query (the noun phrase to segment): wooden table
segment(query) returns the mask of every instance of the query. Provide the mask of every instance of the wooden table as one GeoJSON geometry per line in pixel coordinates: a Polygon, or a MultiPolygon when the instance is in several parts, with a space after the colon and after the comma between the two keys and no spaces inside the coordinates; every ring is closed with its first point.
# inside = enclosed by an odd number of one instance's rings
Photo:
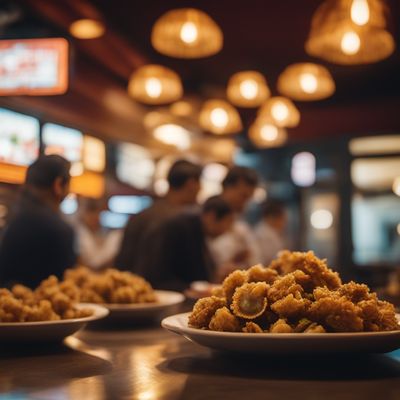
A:
{"type": "Polygon", "coordinates": [[[157,326],[134,329],[112,330],[85,330],[66,340],[64,345],[35,348],[7,348],[0,351],[0,399],[37,399],[44,400],[85,399],[129,399],[148,400],[181,399],[251,400],[260,399],[363,399],[394,400],[400,399],[400,351],[388,355],[331,357],[242,357],[217,354],[189,342],[183,338],[163,330],[157,326]]]}

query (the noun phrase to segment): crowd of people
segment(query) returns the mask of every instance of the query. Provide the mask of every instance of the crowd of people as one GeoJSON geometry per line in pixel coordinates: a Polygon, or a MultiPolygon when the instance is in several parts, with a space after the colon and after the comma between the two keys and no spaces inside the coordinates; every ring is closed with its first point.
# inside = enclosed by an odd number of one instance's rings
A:
{"type": "Polygon", "coordinates": [[[97,270],[112,266],[139,274],[145,278],[156,288],[185,290],[195,281],[220,282],[232,269],[245,268],[258,263],[268,264],[275,255],[286,246],[283,238],[287,219],[284,205],[276,201],[269,201],[264,205],[262,219],[254,230],[243,218],[243,214],[259,182],[255,171],[246,167],[234,166],[229,169],[222,183],[222,191],[220,195],[210,197],[201,206],[196,202],[201,186],[202,166],[186,160],[178,160],[171,166],[167,178],[169,186],[167,194],[162,198],[155,200],[149,208],[131,217],[123,232],[117,231],[106,232],[101,226],[99,216],[103,208],[101,201],[85,198],[73,223],[66,221],[60,211],[60,204],[69,192],[70,163],[58,155],[40,156],[28,169],[25,182],[22,188],[19,202],[0,243],[0,286],[9,286],[18,282],[32,288],[51,274],[61,277],[65,269],[81,264],[97,270]]]}

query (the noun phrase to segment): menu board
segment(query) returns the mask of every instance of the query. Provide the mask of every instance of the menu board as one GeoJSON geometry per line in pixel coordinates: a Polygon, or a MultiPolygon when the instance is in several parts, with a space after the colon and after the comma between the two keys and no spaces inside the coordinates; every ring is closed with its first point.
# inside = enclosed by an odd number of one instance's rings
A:
{"type": "Polygon", "coordinates": [[[39,153],[39,131],[40,129],[39,122],[36,118],[4,109],[0,109],[0,162],[25,166],[31,164],[37,157],[39,153]]]}
{"type": "Polygon", "coordinates": [[[81,131],[52,123],[47,123],[43,125],[42,132],[42,137],[45,148],[45,154],[57,154],[62,156],[72,163],[77,163],[82,161],[83,143],[83,135],[81,131]]]}
{"type": "Polygon", "coordinates": [[[59,38],[52,38],[48,39],[5,40],[0,40],[0,96],[21,95],[49,95],[62,94],[66,92],[68,85],[68,43],[65,39],[59,38]]]}

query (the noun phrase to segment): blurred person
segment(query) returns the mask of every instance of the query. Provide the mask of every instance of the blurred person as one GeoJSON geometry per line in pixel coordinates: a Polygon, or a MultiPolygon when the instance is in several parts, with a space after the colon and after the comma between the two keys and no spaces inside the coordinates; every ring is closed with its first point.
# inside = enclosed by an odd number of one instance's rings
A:
{"type": "Polygon", "coordinates": [[[17,282],[33,288],[52,273],[61,279],[64,269],[74,266],[76,259],[74,248],[74,236],[73,229],[61,217],[59,208],[60,204],[69,192],[70,171],[70,163],[60,156],[56,155],[41,156],[28,168],[20,199],[15,214],[11,219],[7,227],[0,245],[0,284],[8,286],[17,282]]]}
{"type": "Polygon", "coordinates": [[[188,208],[193,207],[197,204],[197,196],[200,190],[200,179],[202,171],[201,166],[186,160],[177,160],[171,167],[167,176],[167,181],[169,185],[168,191],[165,197],[154,202],[152,206],[138,214],[131,217],[125,229],[120,249],[116,259],[116,268],[128,270],[135,272],[139,265],[146,262],[146,258],[152,250],[152,243],[159,227],[167,218],[188,208]]]}
{"type": "Polygon", "coordinates": [[[104,208],[103,202],[96,199],[89,198],[82,199],[78,215],[78,219],[75,224],[77,239],[77,250],[79,258],[79,262],[88,267],[94,269],[101,269],[107,267],[113,267],[115,257],[119,249],[122,238],[122,230],[107,230],[102,227],[100,221],[100,215],[104,208]]]}
{"type": "Polygon", "coordinates": [[[257,225],[255,231],[259,246],[261,258],[260,260],[264,265],[268,265],[276,256],[278,252],[286,248],[285,241],[283,236],[287,225],[287,212],[284,203],[274,200],[270,200],[263,204],[262,219],[257,225]]]}
{"type": "Polygon", "coordinates": [[[207,239],[217,237],[225,233],[232,227],[234,220],[233,208],[220,196],[215,196],[208,199],[204,204],[200,212],[186,212],[175,215],[164,221],[158,232],[158,238],[151,255],[137,272],[148,280],[155,288],[175,290],[183,290],[189,287],[193,281],[215,281],[218,277],[215,263],[207,245],[207,239]]]}
{"type": "Polygon", "coordinates": [[[210,242],[210,249],[216,263],[222,270],[226,270],[226,275],[231,270],[239,267],[246,268],[251,266],[260,262],[260,256],[257,242],[253,232],[247,222],[242,219],[244,211],[248,203],[252,198],[258,183],[258,177],[256,172],[250,168],[239,166],[233,166],[228,172],[222,183],[223,190],[222,195],[223,199],[228,203],[235,213],[235,221],[231,230],[210,242]]]}

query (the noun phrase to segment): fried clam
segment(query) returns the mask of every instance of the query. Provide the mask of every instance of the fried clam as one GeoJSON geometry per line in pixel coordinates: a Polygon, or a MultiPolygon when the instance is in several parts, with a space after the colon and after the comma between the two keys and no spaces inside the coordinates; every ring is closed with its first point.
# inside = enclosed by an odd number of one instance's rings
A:
{"type": "Polygon", "coordinates": [[[290,294],[283,298],[277,301],[271,305],[271,310],[277,314],[282,318],[299,318],[304,317],[307,313],[307,311],[311,304],[311,301],[307,299],[303,299],[299,293],[296,294],[296,298],[291,292],[290,294]]]}
{"type": "Polygon", "coordinates": [[[232,300],[231,309],[236,316],[247,319],[254,319],[262,315],[265,311],[268,304],[267,295],[269,286],[264,282],[254,282],[250,283],[246,283],[236,289],[232,300]]]}
{"type": "Polygon", "coordinates": [[[200,299],[196,302],[193,308],[192,312],[189,316],[188,320],[189,326],[196,328],[208,328],[212,317],[219,308],[226,306],[226,302],[224,298],[214,296],[213,296],[200,299]]]}
{"type": "Polygon", "coordinates": [[[272,325],[271,326],[269,332],[272,333],[292,333],[293,331],[293,329],[285,319],[280,319],[277,321],[272,325]]]}
{"type": "Polygon", "coordinates": [[[242,329],[243,332],[248,333],[263,333],[263,329],[257,324],[252,321],[248,321],[250,322],[246,322],[246,324],[242,329]]]}
{"type": "Polygon", "coordinates": [[[224,292],[227,301],[229,305],[231,302],[236,289],[237,288],[241,286],[248,281],[248,276],[247,271],[243,270],[236,270],[227,276],[224,280],[222,284],[222,288],[224,292]]]}
{"type": "Polygon", "coordinates": [[[209,329],[215,331],[236,332],[240,330],[240,323],[239,319],[232,314],[227,307],[223,307],[218,309],[212,317],[209,324],[209,329]]]}
{"type": "Polygon", "coordinates": [[[258,264],[253,266],[247,271],[248,281],[249,282],[265,282],[269,284],[272,284],[278,276],[278,272],[275,270],[270,268],[266,268],[261,265],[262,264],[258,264]]]}
{"type": "Polygon", "coordinates": [[[290,273],[286,275],[277,278],[268,291],[268,299],[271,303],[275,303],[277,301],[286,297],[287,295],[292,294],[297,297],[302,295],[304,292],[304,290],[300,284],[296,282],[296,278],[294,273],[290,273]]]}

